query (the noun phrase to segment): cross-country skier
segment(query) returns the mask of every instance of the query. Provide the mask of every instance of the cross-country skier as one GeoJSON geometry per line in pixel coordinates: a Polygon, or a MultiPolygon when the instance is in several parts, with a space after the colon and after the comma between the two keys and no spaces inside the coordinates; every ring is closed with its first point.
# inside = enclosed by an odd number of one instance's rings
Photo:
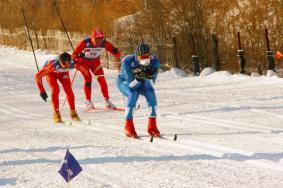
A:
{"type": "Polygon", "coordinates": [[[100,59],[100,56],[104,49],[105,49],[113,55],[114,55],[117,61],[121,55],[120,51],[104,38],[102,31],[98,29],[93,31],[92,36],[86,38],[80,42],[75,49],[72,55],[73,58],[79,58],[78,64],[86,67],[88,71],[83,71],[79,70],[82,74],[84,78],[84,91],[86,103],[87,110],[95,108],[91,99],[91,95],[92,87],[91,89],[92,80],[92,76],[91,71],[95,75],[100,86],[101,91],[105,101],[105,108],[117,108],[110,100],[108,89],[100,59]]]}
{"type": "Polygon", "coordinates": [[[124,132],[126,136],[130,137],[137,138],[137,133],[136,133],[133,121],[133,115],[139,95],[143,95],[146,99],[148,104],[149,111],[148,128],[148,132],[151,136],[160,137],[160,133],[156,125],[156,109],[157,103],[154,88],[154,84],[156,80],[159,68],[160,68],[160,63],[158,59],[150,53],[150,47],[146,44],[142,43],[137,46],[134,54],[128,55],[122,59],[122,65],[121,72],[118,76],[116,83],[119,89],[127,98],[126,116],[125,119],[126,119],[124,132]]]}
{"type": "Polygon", "coordinates": [[[45,62],[43,68],[37,73],[35,77],[38,88],[40,92],[40,96],[45,102],[48,97],[43,86],[42,79],[42,77],[46,77],[48,83],[51,89],[52,100],[54,112],[53,115],[53,119],[55,123],[59,123],[62,122],[60,113],[59,108],[59,94],[60,90],[57,81],[58,80],[60,81],[65,91],[69,105],[70,109],[70,113],[71,119],[75,121],[79,121],[80,120],[75,109],[75,103],[74,94],[71,86],[71,82],[69,76],[69,70],[75,67],[75,62],[72,58],[71,60],[71,55],[66,52],[63,52],[59,57],[51,58],[45,62]]]}

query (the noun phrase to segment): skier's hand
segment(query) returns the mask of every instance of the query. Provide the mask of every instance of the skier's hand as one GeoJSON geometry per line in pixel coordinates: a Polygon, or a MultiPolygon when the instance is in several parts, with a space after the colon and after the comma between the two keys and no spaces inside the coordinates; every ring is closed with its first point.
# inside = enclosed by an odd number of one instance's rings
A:
{"type": "Polygon", "coordinates": [[[78,54],[77,56],[78,58],[82,58],[85,57],[85,53],[81,52],[83,53],[78,54]]]}
{"type": "Polygon", "coordinates": [[[40,92],[40,97],[46,102],[48,101],[46,100],[48,97],[46,92],[45,91],[41,93],[40,92]]]}
{"type": "Polygon", "coordinates": [[[144,66],[146,67],[142,67],[141,71],[144,72],[145,76],[145,78],[150,79],[152,79],[154,74],[157,72],[157,68],[156,67],[148,66],[144,66]]]}
{"type": "Polygon", "coordinates": [[[146,78],[146,76],[144,72],[140,69],[135,69],[137,70],[133,70],[135,71],[133,72],[137,81],[143,82],[146,78]]]}
{"type": "Polygon", "coordinates": [[[140,82],[144,82],[145,78],[146,77],[138,76],[137,75],[136,80],[140,82]]]}

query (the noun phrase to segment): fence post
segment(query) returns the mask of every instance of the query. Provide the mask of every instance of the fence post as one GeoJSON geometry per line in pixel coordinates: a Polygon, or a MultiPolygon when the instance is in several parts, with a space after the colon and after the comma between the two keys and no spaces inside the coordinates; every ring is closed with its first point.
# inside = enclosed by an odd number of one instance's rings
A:
{"type": "Polygon", "coordinates": [[[197,77],[200,73],[200,67],[199,60],[198,56],[193,54],[192,57],[192,63],[194,66],[194,75],[197,75],[197,77]]]}
{"type": "Polygon", "coordinates": [[[267,63],[267,68],[268,70],[272,70],[276,72],[275,69],[275,60],[273,54],[273,53],[270,49],[269,41],[268,30],[266,27],[265,32],[265,36],[267,49],[266,53],[267,63]]]}
{"type": "Polygon", "coordinates": [[[178,68],[179,68],[179,64],[177,50],[177,46],[176,37],[172,37],[173,41],[173,49],[174,57],[175,67],[178,68]]]}
{"type": "Polygon", "coordinates": [[[218,40],[216,34],[212,34],[212,44],[213,54],[213,58],[214,62],[213,67],[216,71],[219,71],[221,68],[220,58],[218,50],[218,40]]]}
{"type": "Polygon", "coordinates": [[[239,63],[240,71],[241,74],[245,74],[245,69],[246,61],[244,56],[245,52],[242,48],[241,44],[240,33],[240,32],[237,33],[238,43],[238,59],[239,63]]]}
{"type": "Polygon", "coordinates": [[[200,65],[198,56],[196,54],[195,46],[195,42],[193,37],[191,34],[192,46],[192,63],[194,67],[194,75],[198,76],[200,73],[200,65]]]}
{"type": "Polygon", "coordinates": [[[261,67],[261,63],[259,61],[257,65],[257,70],[260,76],[261,74],[262,76],[262,72],[263,72],[261,67]]]}

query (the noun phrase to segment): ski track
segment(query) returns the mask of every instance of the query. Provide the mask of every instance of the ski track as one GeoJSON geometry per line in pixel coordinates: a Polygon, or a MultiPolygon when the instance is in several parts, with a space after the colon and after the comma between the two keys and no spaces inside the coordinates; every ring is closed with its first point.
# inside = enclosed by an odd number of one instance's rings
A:
{"type": "Polygon", "coordinates": [[[255,109],[251,109],[252,112],[255,112],[261,114],[270,116],[277,119],[282,119],[283,121],[283,116],[281,115],[275,114],[277,113],[268,112],[264,110],[255,109]]]}
{"type": "MultiPolygon", "coordinates": [[[[72,122],[71,126],[63,124],[55,125],[52,121],[52,112],[49,87],[44,83],[49,95],[47,104],[41,100],[34,84],[35,67],[32,60],[32,53],[0,46],[0,54],[6,54],[0,61],[0,148],[0,187],[3,180],[4,186],[15,187],[66,187],[65,181],[57,173],[61,161],[64,155],[65,148],[69,147],[83,167],[83,172],[71,182],[71,187],[129,187],[129,181],[132,186],[147,187],[191,187],[200,188],[276,187],[283,187],[283,151],[272,145],[277,142],[281,143],[283,128],[280,124],[282,118],[283,109],[282,105],[283,101],[283,80],[274,78],[256,78],[231,76],[225,77],[181,77],[164,75],[160,74],[156,87],[156,91],[158,102],[158,124],[165,139],[155,137],[151,143],[146,129],[147,119],[147,111],[145,99],[139,99],[140,109],[136,111],[135,116],[136,130],[141,139],[126,138],[123,133],[124,127],[124,113],[115,111],[97,111],[93,113],[83,113],[84,105],[84,97],[82,91],[83,78],[79,75],[74,85],[74,92],[76,96],[76,107],[82,122],[72,122]],[[256,116],[266,116],[267,122],[255,121],[256,116]],[[178,134],[178,141],[173,141],[174,134],[178,134]],[[230,133],[234,135],[225,142],[230,133]],[[264,146],[255,148],[255,143],[264,146]],[[15,58],[19,60],[20,63],[15,63],[15,58]],[[255,139],[249,144],[248,139],[255,139]],[[253,118],[249,124],[249,117],[253,118]],[[279,120],[275,125],[271,123],[279,120]],[[240,116],[233,118],[235,114],[240,116]]],[[[115,85],[116,71],[105,71],[112,101],[118,106],[124,106],[123,98],[115,85]]],[[[93,88],[93,97],[95,105],[104,106],[98,84],[94,81],[93,88]]],[[[63,121],[70,122],[67,102],[62,113],[63,121]]],[[[64,91],[60,86],[60,106],[65,99],[64,91]]],[[[43,59],[47,57],[38,53],[39,59],[43,59]]]]}
{"type": "MultiPolygon", "coordinates": [[[[236,154],[249,157],[253,154],[252,152],[244,151],[232,148],[225,147],[213,144],[205,143],[192,140],[182,139],[182,141],[173,143],[169,141],[160,139],[155,139],[153,144],[151,144],[149,148],[148,146],[145,148],[155,150],[158,149],[161,153],[165,151],[161,148],[166,148],[167,151],[169,146],[172,153],[180,151],[184,152],[185,149],[188,152],[195,152],[203,154],[206,154],[220,158],[230,153],[232,154],[236,154]]],[[[97,121],[93,124],[92,121],[89,126],[89,120],[85,120],[82,122],[75,122],[72,127],[78,129],[82,129],[83,132],[91,130],[96,132],[99,131],[99,133],[104,132],[109,135],[110,134],[114,140],[125,139],[118,133],[122,131],[114,125],[107,126],[107,130],[105,127],[99,127],[104,125],[97,121]],[[87,130],[84,129],[87,127],[87,130]]],[[[97,174],[100,178],[100,176],[104,177],[99,179],[101,183],[101,186],[122,187],[126,187],[127,182],[116,182],[120,179],[118,175],[108,173],[100,169],[96,169],[97,174]],[[103,184],[103,182],[108,182],[114,178],[116,180],[114,184],[103,184]]],[[[272,164],[254,160],[243,161],[248,164],[256,167],[265,168],[271,170],[276,170],[282,172],[282,166],[272,162],[272,164]]],[[[87,173],[83,175],[92,181],[91,175],[87,173]]],[[[134,143],[138,143],[136,142],[141,140],[134,140],[134,143]]],[[[185,177],[179,179],[184,181],[185,177]]],[[[34,177],[34,173],[30,175],[34,177]]],[[[165,172],[169,174],[171,172],[165,172]]],[[[97,185],[97,183],[94,184],[97,185]]]]}
{"type": "Polygon", "coordinates": [[[31,117],[34,117],[41,118],[46,116],[34,113],[29,113],[24,110],[19,109],[21,108],[16,108],[12,106],[4,104],[5,103],[0,103],[0,105],[2,109],[0,109],[3,113],[10,114],[14,114],[14,116],[22,118],[26,118],[27,119],[31,117]]]}
{"type": "Polygon", "coordinates": [[[264,126],[248,124],[244,123],[238,123],[234,121],[224,120],[213,118],[206,117],[202,116],[190,115],[177,116],[172,114],[162,114],[160,115],[166,118],[174,119],[178,120],[183,121],[197,122],[202,124],[203,125],[218,127],[230,129],[234,129],[244,131],[260,132],[264,133],[268,133],[272,131],[283,131],[283,128],[281,129],[276,128],[278,127],[267,126],[269,127],[264,126]]]}
{"type": "MultiPolygon", "coordinates": [[[[255,160],[251,156],[255,154],[255,153],[249,151],[245,151],[240,149],[213,144],[205,142],[200,142],[195,140],[182,138],[181,141],[176,141],[164,140],[159,138],[155,138],[154,143],[150,143],[150,146],[146,146],[154,151],[158,150],[162,152],[166,151],[170,151],[171,153],[182,152],[187,151],[188,153],[195,152],[199,154],[205,154],[213,156],[217,158],[224,158],[231,155],[238,156],[231,160],[237,160],[241,161],[241,158],[245,158],[244,162],[248,164],[256,167],[265,168],[270,170],[274,170],[283,173],[283,165],[270,161],[268,163],[266,162],[255,160]]],[[[88,129],[107,133],[111,133],[111,136],[115,135],[115,139],[118,139],[121,135],[116,133],[123,132],[114,126],[108,126],[107,129],[98,127],[96,121],[96,126],[88,126],[88,129]]],[[[282,158],[283,160],[283,153],[282,158]]],[[[226,158],[229,159],[229,157],[226,158]]]]}

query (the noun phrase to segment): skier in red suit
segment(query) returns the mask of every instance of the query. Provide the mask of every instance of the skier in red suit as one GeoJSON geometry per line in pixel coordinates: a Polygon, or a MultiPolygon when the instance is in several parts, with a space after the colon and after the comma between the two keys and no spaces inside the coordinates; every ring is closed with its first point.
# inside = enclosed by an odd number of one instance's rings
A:
{"type": "Polygon", "coordinates": [[[110,100],[108,89],[100,59],[100,56],[104,49],[105,49],[113,55],[114,55],[117,61],[118,61],[121,55],[120,51],[104,38],[102,31],[98,29],[95,29],[92,34],[91,37],[87,37],[78,44],[75,49],[72,55],[73,58],[78,58],[78,64],[85,67],[88,70],[86,71],[78,69],[83,76],[85,81],[84,84],[84,92],[86,101],[86,105],[87,109],[94,109],[93,103],[91,99],[91,95],[92,87],[91,89],[92,79],[92,73],[95,75],[100,86],[101,91],[105,101],[105,108],[111,108],[115,109],[116,107],[110,100]]]}
{"type": "Polygon", "coordinates": [[[59,108],[59,94],[60,90],[57,81],[58,80],[60,81],[65,91],[69,105],[70,109],[70,113],[71,119],[75,121],[79,121],[80,120],[75,109],[75,103],[74,94],[71,86],[71,82],[69,76],[69,70],[75,67],[75,62],[72,58],[71,60],[71,55],[65,52],[66,53],[62,53],[59,57],[51,58],[45,62],[43,68],[37,73],[35,77],[36,83],[40,92],[40,96],[45,102],[48,97],[43,86],[42,79],[42,77],[46,77],[48,83],[51,89],[52,100],[54,112],[53,115],[53,119],[55,123],[59,123],[62,122],[60,113],[59,108]]]}

